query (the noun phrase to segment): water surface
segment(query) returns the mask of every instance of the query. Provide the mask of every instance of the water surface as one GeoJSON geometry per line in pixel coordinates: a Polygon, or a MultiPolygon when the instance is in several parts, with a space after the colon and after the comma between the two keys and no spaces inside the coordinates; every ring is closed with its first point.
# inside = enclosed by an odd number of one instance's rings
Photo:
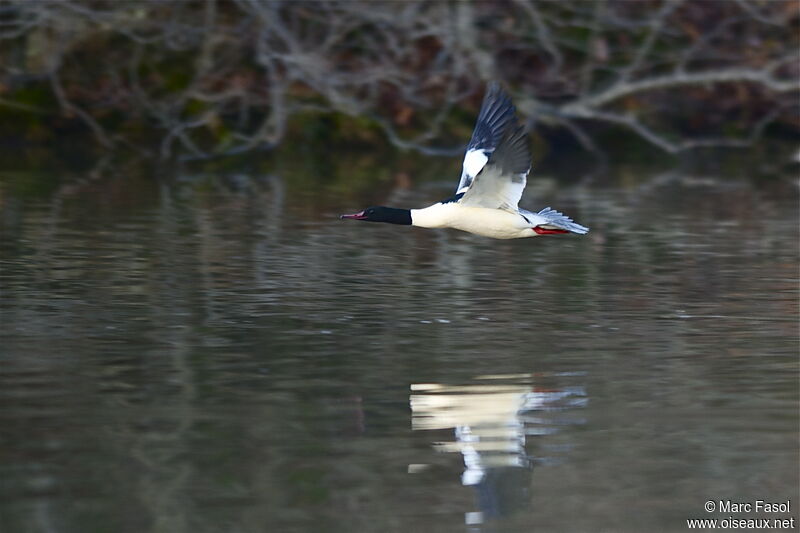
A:
{"type": "Polygon", "coordinates": [[[792,501],[792,512],[769,517],[798,517],[798,190],[791,184],[670,173],[580,184],[533,179],[523,204],[557,207],[593,229],[589,235],[496,241],[457,232],[339,221],[336,215],[376,203],[404,206],[424,205],[449,195],[452,182],[410,179],[403,173],[358,192],[336,180],[306,187],[308,177],[243,171],[219,176],[131,176],[57,181],[52,191],[31,195],[18,185],[29,178],[10,173],[0,175],[0,320],[0,530],[12,532],[510,531],[685,531],[687,518],[724,518],[702,510],[706,500],[792,501]]]}

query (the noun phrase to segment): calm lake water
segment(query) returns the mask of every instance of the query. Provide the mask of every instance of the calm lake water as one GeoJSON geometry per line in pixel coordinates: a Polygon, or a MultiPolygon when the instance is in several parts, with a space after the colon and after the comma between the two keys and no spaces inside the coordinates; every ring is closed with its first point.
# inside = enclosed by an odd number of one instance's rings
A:
{"type": "Polygon", "coordinates": [[[523,205],[559,208],[593,229],[586,237],[558,236],[500,242],[449,230],[430,230],[338,220],[337,215],[371,205],[422,206],[449,195],[457,179],[417,179],[382,169],[375,183],[357,190],[340,177],[251,172],[172,175],[54,176],[7,172],[0,174],[0,320],[0,532],[56,532],[647,531],[687,531],[687,518],[799,518],[798,183],[670,172],[617,175],[598,181],[532,179],[523,205]],[[788,513],[704,511],[705,502],[792,502],[788,513]],[[41,179],[52,185],[31,193],[26,183],[41,179]]]}

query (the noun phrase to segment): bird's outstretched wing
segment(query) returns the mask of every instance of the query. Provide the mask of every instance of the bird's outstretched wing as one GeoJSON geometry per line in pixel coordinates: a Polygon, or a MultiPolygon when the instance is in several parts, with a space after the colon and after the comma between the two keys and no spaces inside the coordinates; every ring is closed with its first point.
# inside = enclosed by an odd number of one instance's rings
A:
{"type": "Polygon", "coordinates": [[[519,125],[515,113],[515,109],[508,96],[497,83],[492,83],[487,91],[472,138],[468,146],[464,161],[462,175],[456,195],[457,201],[464,205],[500,209],[516,210],[525,187],[531,160],[527,136],[524,127],[519,125]]]}
{"type": "Polygon", "coordinates": [[[524,127],[515,125],[500,142],[494,152],[489,156],[488,161],[474,179],[471,185],[465,192],[460,201],[462,205],[500,209],[516,210],[525,187],[531,159],[527,137],[524,127]]]}
{"type": "Polygon", "coordinates": [[[498,147],[503,138],[512,125],[516,125],[515,109],[510,99],[498,83],[492,82],[489,86],[484,98],[472,136],[466,150],[461,177],[456,191],[457,195],[466,192],[488,161],[491,155],[498,147]]]}

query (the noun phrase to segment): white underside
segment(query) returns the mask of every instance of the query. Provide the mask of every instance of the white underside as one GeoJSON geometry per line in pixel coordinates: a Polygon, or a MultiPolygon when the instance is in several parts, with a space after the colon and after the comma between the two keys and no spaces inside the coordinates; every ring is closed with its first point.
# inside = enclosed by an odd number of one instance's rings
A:
{"type": "Polygon", "coordinates": [[[521,215],[504,210],[479,207],[466,206],[455,203],[433,205],[423,209],[411,209],[412,225],[427,228],[452,228],[487,237],[499,239],[509,239],[529,237],[533,237],[538,235],[532,228],[537,225],[547,223],[545,219],[527,221],[521,215]]]}

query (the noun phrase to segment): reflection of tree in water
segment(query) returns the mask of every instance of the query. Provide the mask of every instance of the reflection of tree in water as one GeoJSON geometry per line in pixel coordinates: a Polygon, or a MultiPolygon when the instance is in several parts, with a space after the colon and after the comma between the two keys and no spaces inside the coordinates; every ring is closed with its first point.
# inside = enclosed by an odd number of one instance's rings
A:
{"type": "Polygon", "coordinates": [[[553,412],[582,407],[588,401],[581,387],[542,390],[533,386],[525,376],[484,376],[479,383],[466,385],[416,384],[411,386],[412,429],[417,430],[438,430],[454,428],[455,441],[434,443],[435,449],[444,452],[457,452],[462,454],[465,466],[461,479],[462,485],[475,487],[479,512],[466,514],[467,523],[478,523],[486,519],[506,517],[530,505],[531,499],[529,493],[534,463],[542,458],[533,457],[526,448],[529,436],[551,434],[566,421],[547,415],[553,412]]]}

